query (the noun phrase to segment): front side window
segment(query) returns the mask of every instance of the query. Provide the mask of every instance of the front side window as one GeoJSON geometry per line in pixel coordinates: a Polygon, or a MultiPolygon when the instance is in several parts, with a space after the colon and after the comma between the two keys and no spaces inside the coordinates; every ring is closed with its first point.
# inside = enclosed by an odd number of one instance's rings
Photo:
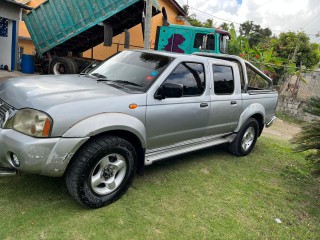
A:
{"type": "Polygon", "coordinates": [[[193,63],[183,62],[178,65],[171,73],[168,77],[165,82],[167,83],[171,83],[180,84],[183,86],[183,96],[191,96],[200,95],[204,92],[205,86],[204,68],[203,64],[199,63],[193,63]]]}
{"type": "Polygon", "coordinates": [[[220,95],[229,95],[233,93],[234,91],[234,78],[233,74],[232,67],[228,66],[217,65],[213,65],[213,72],[214,88],[215,94],[220,95]]]}
{"type": "Polygon", "coordinates": [[[203,37],[206,35],[207,35],[207,39],[206,50],[214,50],[215,48],[215,39],[213,34],[207,34],[197,33],[195,36],[194,46],[192,47],[197,48],[198,48],[202,46],[203,41],[203,37]]]}

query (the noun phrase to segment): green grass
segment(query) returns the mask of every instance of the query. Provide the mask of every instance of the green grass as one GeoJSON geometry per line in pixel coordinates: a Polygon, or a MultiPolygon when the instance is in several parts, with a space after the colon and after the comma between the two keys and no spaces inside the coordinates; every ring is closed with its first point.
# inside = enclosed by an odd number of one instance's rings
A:
{"type": "Polygon", "coordinates": [[[12,178],[0,178],[0,239],[319,239],[320,225],[320,177],[309,175],[310,171],[304,159],[304,154],[296,154],[292,152],[289,143],[264,137],[260,137],[252,154],[246,157],[239,158],[226,153],[222,147],[214,148],[178,157],[147,167],[145,175],[136,177],[131,188],[120,200],[104,208],[93,210],[86,209],[76,203],[69,195],[62,179],[58,179],[32,175],[23,175],[12,178]],[[275,218],[282,220],[281,224],[276,223],[275,218]]]}
{"type": "Polygon", "coordinates": [[[301,125],[305,123],[305,121],[298,119],[298,118],[283,112],[276,112],[276,117],[277,117],[282,120],[286,122],[298,125],[301,125]]]}

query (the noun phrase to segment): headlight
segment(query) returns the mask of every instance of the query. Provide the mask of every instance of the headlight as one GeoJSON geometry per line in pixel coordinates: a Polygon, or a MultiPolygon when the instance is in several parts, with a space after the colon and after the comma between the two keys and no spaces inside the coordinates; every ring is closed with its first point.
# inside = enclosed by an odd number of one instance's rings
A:
{"type": "Polygon", "coordinates": [[[4,125],[5,128],[11,128],[17,131],[33,137],[49,137],[51,131],[52,121],[50,117],[46,114],[42,112],[36,110],[30,109],[21,109],[16,112],[13,116],[8,119],[4,125]]]}

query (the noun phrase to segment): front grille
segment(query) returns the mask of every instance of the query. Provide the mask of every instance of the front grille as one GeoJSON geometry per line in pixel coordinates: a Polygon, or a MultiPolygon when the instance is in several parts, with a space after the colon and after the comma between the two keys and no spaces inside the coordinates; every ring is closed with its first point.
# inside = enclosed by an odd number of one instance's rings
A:
{"type": "Polygon", "coordinates": [[[0,100],[0,128],[5,120],[6,116],[6,113],[10,110],[8,109],[13,109],[12,107],[1,99],[0,100]]]}

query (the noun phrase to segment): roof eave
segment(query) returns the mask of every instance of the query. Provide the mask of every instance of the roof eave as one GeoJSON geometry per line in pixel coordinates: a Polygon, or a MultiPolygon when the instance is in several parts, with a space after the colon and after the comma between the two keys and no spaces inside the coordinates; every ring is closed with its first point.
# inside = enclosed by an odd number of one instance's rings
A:
{"type": "Polygon", "coordinates": [[[169,0],[169,2],[171,2],[176,8],[182,16],[186,16],[186,13],[180,5],[174,0],[169,0]]]}
{"type": "Polygon", "coordinates": [[[23,9],[28,10],[32,10],[33,8],[24,4],[17,2],[13,0],[4,0],[7,2],[15,5],[23,9]]]}

